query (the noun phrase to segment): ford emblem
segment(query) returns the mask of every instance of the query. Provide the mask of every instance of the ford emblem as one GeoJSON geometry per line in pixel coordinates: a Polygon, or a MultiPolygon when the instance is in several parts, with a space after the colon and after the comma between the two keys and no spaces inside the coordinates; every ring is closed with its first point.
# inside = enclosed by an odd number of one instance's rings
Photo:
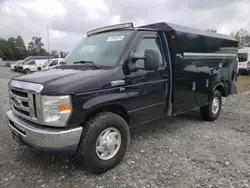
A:
{"type": "Polygon", "coordinates": [[[22,101],[17,98],[16,99],[15,97],[14,102],[17,106],[21,106],[22,102],[22,101]]]}

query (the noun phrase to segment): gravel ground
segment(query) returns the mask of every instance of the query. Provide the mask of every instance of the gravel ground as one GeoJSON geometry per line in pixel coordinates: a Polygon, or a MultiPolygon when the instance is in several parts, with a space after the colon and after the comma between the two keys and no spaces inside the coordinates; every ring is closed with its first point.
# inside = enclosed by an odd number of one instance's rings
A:
{"type": "Polygon", "coordinates": [[[250,76],[249,74],[247,75],[243,75],[239,76],[237,81],[237,85],[240,86],[238,90],[239,93],[241,93],[247,90],[250,90],[250,76]]]}
{"type": "Polygon", "coordinates": [[[0,102],[1,106],[0,115],[0,187],[6,187],[10,188],[15,187],[21,188],[34,187],[49,187],[72,188],[77,187],[88,188],[92,187],[97,188],[103,188],[110,187],[117,188],[124,187],[139,188],[143,187],[160,188],[199,188],[214,187],[223,188],[246,188],[250,187],[250,107],[250,92],[248,92],[225,99],[220,117],[214,122],[205,122],[200,119],[198,112],[191,112],[181,116],[154,123],[154,124],[137,127],[132,133],[132,137],[129,149],[123,161],[117,167],[110,171],[101,175],[95,175],[84,170],[77,164],[65,157],[54,157],[38,153],[24,146],[19,146],[12,140],[9,129],[6,126],[6,118],[5,113],[8,108],[8,95],[6,86],[10,78],[18,74],[11,73],[5,68],[0,68],[0,102]]]}

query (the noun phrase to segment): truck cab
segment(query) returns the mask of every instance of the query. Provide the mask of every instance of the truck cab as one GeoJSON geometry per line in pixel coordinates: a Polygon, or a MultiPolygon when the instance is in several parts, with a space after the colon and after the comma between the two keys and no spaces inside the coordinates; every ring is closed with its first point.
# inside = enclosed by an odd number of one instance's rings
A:
{"type": "Polygon", "coordinates": [[[27,145],[39,151],[73,155],[88,169],[94,173],[101,173],[113,168],[120,162],[125,154],[130,142],[130,129],[139,124],[144,124],[156,120],[186,112],[199,107],[202,120],[213,121],[219,117],[222,105],[222,98],[236,93],[237,59],[237,41],[230,36],[213,33],[162,22],[135,28],[132,23],[119,24],[96,29],[88,32],[87,37],[81,40],[66,57],[64,64],[47,71],[40,71],[33,74],[25,75],[12,79],[9,84],[9,88],[11,109],[7,113],[9,127],[15,140],[19,143],[27,145]]]}
{"type": "Polygon", "coordinates": [[[61,65],[64,64],[64,58],[57,58],[53,59],[47,60],[45,64],[40,67],[38,67],[38,70],[44,70],[42,71],[46,70],[49,70],[56,67],[61,65]]]}

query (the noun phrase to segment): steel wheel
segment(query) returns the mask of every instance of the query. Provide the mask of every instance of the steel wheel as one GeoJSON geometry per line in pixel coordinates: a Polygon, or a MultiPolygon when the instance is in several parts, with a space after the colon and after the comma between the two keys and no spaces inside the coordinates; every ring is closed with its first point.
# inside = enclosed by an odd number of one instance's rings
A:
{"type": "Polygon", "coordinates": [[[217,114],[219,110],[220,104],[219,98],[217,97],[216,96],[213,100],[212,105],[212,112],[213,114],[217,114]]]}
{"type": "Polygon", "coordinates": [[[30,70],[29,69],[25,69],[25,73],[28,74],[30,73],[30,70]]]}
{"type": "Polygon", "coordinates": [[[108,160],[112,158],[116,155],[120,148],[121,144],[121,135],[119,131],[115,128],[114,127],[110,127],[106,129],[99,135],[99,136],[96,143],[96,153],[98,157],[102,160],[108,160]]]}

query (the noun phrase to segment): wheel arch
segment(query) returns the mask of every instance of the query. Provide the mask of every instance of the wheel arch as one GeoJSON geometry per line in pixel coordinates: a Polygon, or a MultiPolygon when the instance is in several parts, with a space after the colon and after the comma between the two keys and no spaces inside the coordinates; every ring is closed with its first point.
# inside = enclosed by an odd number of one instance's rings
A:
{"type": "Polygon", "coordinates": [[[213,88],[213,92],[216,90],[218,90],[221,94],[222,97],[227,97],[227,94],[226,89],[223,83],[221,82],[220,82],[216,84],[215,85],[213,88]]]}
{"type": "Polygon", "coordinates": [[[127,112],[124,106],[123,105],[114,103],[115,104],[105,104],[100,106],[100,105],[94,107],[90,109],[88,114],[87,114],[85,119],[84,122],[87,121],[88,121],[88,119],[98,113],[103,112],[111,112],[120,116],[126,121],[128,125],[131,125],[131,118],[127,112]]]}
{"type": "Polygon", "coordinates": [[[23,72],[26,72],[26,70],[30,70],[28,71],[31,72],[30,68],[24,68],[23,72]]]}

